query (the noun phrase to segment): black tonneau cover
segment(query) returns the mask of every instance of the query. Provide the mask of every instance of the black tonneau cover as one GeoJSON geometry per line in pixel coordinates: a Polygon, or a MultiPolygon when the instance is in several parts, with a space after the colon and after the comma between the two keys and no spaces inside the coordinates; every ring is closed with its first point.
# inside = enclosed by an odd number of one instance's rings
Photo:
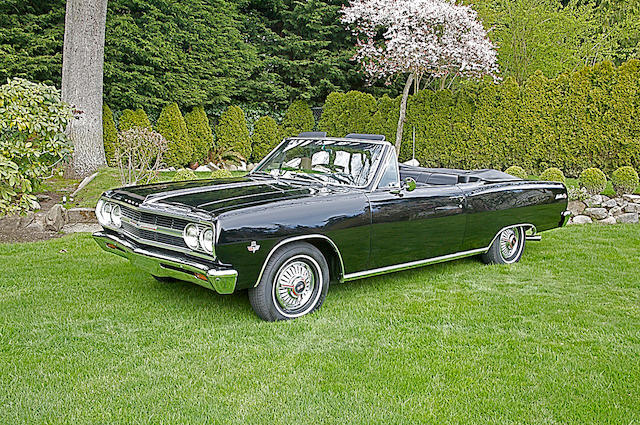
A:
{"type": "Polygon", "coordinates": [[[514,181],[519,181],[521,179],[500,171],[492,169],[466,170],[442,168],[430,168],[418,167],[400,164],[399,167],[402,178],[413,177],[418,183],[431,184],[438,184],[442,185],[474,182],[481,181],[491,183],[514,181]]]}

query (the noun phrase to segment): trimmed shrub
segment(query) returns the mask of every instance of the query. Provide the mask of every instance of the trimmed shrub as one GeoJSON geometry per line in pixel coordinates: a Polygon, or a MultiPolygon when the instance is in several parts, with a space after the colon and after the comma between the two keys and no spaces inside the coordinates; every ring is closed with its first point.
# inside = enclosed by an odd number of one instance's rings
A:
{"type": "Polygon", "coordinates": [[[186,124],[177,104],[174,102],[164,107],[161,112],[156,125],[157,131],[164,136],[168,143],[168,149],[164,158],[166,164],[176,168],[185,166],[190,162],[193,156],[191,147],[188,141],[188,134],[186,124]]]}
{"type": "Polygon", "coordinates": [[[281,139],[288,137],[296,136],[300,133],[306,131],[311,131],[315,124],[313,113],[307,102],[303,100],[296,100],[288,108],[281,124],[281,139]]]}
{"type": "Polygon", "coordinates": [[[251,154],[251,141],[248,130],[244,113],[238,106],[230,106],[221,116],[216,129],[216,145],[224,150],[230,150],[237,153],[245,158],[249,158],[251,154]]]}
{"type": "Polygon", "coordinates": [[[114,156],[118,137],[117,131],[113,117],[113,114],[106,102],[103,106],[103,139],[106,161],[109,166],[115,166],[116,164],[114,156]]]}
{"type": "Polygon", "coordinates": [[[232,173],[228,170],[224,169],[218,169],[220,170],[216,170],[212,171],[210,178],[213,179],[218,179],[229,178],[233,177],[232,173]]]}
{"type": "Polygon", "coordinates": [[[138,109],[134,111],[130,109],[125,109],[122,113],[118,122],[118,127],[120,131],[125,131],[135,127],[146,128],[151,129],[152,127],[149,119],[146,113],[143,109],[138,109]]]}
{"type": "Polygon", "coordinates": [[[252,141],[252,148],[251,161],[255,162],[259,161],[271,151],[279,142],[281,140],[279,136],[278,126],[275,120],[270,117],[266,116],[259,119],[255,122],[253,133],[251,137],[252,141]]]}
{"type": "Polygon", "coordinates": [[[191,170],[189,169],[183,168],[178,170],[177,170],[175,174],[172,179],[172,181],[179,181],[196,180],[197,178],[196,174],[191,170]]]}
{"type": "Polygon", "coordinates": [[[114,160],[119,170],[121,184],[125,185],[146,184],[157,181],[158,171],[162,163],[162,158],[167,149],[167,141],[162,135],[149,129],[150,128],[136,126],[128,130],[119,132],[114,155],[114,160]]]}
{"type": "Polygon", "coordinates": [[[583,171],[580,175],[579,179],[579,183],[580,187],[584,187],[588,193],[592,195],[601,193],[606,187],[607,181],[606,176],[600,169],[596,168],[588,168],[583,171]]]}
{"type": "Polygon", "coordinates": [[[633,194],[640,184],[638,174],[635,169],[629,166],[623,166],[614,171],[611,177],[612,184],[615,191],[617,195],[628,194],[633,194]]]}
{"type": "Polygon", "coordinates": [[[54,166],[70,155],[72,148],[66,137],[65,130],[68,123],[73,117],[71,107],[61,101],[60,92],[54,87],[39,83],[34,83],[24,79],[15,78],[0,87],[0,216],[7,214],[38,208],[37,197],[32,193],[45,177],[51,175],[54,166]]]}
{"type": "Polygon", "coordinates": [[[202,161],[206,160],[208,153],[213,147],[213,133],[206,114],[202,106],[198,106],[191,109],[193,110],[185,115],[185,121],[189,137],[189,141],[192,149],[192,156],[191,161],[202,163],[202,161]]]}
{"type": "Polygon", "coordinates": [[[401,95],[394,99],[392,99],[386,94],[377,101],[377,109],[372,118],[369,124],[369,131],[373,134],[380,134],[385,135],[386,140],[394,143],[396,135],[397,126],[399,117],[399,106],[401,99],[401,95]]]}
{"type": "Polygon", "coordinates": [[[563,173],[560,169],[553,167],[547,169],[540,175],[540,179],[546,181],[552,181],[564,183],[565,181],[565,177],[563,173]]]}
{"type": "Polygon", "coordinates": [[[517,177],[521,179],[527,179],[528,175],[524,169],[518,166],[511,166],[505,170],[505,173],[509,174],[515,177],[517,177]]]}
{"type": "MultiPolygon", "coordinates": [[[[345,94],[337,93],[333,93],[328,96],[319,125],[319,131],[327,131],[328,135],[336,137],[343,137],[349,133],[372,133],[375,126],[372,120],[378,109],[378,103],[372,95],[356,91],[350,91],[345,94]]],[[[386,118],[380,117],[376,124],[379,126],[382,121],[386,122],[386,118]]]]}

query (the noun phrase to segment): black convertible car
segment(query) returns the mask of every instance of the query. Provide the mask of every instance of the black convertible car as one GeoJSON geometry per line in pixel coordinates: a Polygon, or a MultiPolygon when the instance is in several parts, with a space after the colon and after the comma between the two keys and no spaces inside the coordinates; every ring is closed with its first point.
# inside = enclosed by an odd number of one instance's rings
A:
{"type": "Polygon", "coordinates": [[[322,305],[331,282],[342,282],[479,254],[484,262],[506,264],[517,262],[523,254],[526,240],[540,239],[537,233],[564,225],[568,219],[566,187],[561,183],[522,180],[496,170],[465,170],[413,167],[398,164],[394,147],[378,135],[350,134],[343,138],[329,138],[323,133],[302,133],[297,137],[286,139],[244,177],[166,183],[120,188],[104,193],[95,210],[103,229],[92,236],[105,251],[122,256],[160,280],[178,279],[194,282],[223,294],[248,288],[250,302],[258,315],[265,320],[291,319],[310,313],[322,305]]]}

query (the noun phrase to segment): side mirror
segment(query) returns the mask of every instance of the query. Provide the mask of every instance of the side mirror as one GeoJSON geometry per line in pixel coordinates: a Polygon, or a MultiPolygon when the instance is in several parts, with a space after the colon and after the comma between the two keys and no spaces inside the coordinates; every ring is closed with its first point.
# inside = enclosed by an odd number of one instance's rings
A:
{"type": "Polygon", "coordinates": [[[410,192],[416,189],[416,182],[413,178],[409,177],[408,177],[403,181],[404,185],[404,189],[409,192],[410,192]]]}

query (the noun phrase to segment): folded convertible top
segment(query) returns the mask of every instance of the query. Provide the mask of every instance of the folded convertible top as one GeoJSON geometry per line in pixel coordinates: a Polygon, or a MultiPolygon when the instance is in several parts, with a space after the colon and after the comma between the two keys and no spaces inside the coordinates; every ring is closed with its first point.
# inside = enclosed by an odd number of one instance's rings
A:
{"type": "Polygon", "coordinates": [[[438,184],[455,184],[451,178],[452,183],[445,183],[448,177],[455,177],[456,183],[461,183],[479,181],[483,181],[492,183],[514,181],[522,180],[521,179],[498,170],[490,169],[466,170],[442,168],[430,168],[416,167],[403,164],[399,164],[401,174],[412,176],[418,183],[432,183],[438,180],[443,182],[438,184]]]}

